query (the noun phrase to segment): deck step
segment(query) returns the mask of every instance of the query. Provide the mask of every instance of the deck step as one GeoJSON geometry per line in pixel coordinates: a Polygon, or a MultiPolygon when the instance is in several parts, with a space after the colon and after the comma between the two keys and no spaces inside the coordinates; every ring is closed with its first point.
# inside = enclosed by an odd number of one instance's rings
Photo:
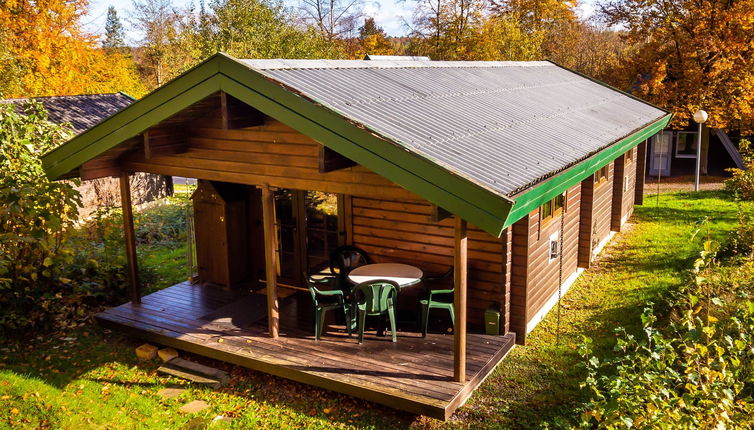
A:
{"type": "Polygon", "coordinates": [[[177,357],[166,362],[156,370],[159,372],[179,377],[197,383],[209,386],[216,389],[225,385],[230,381],[230,376],[227,372],[177,357]]]}

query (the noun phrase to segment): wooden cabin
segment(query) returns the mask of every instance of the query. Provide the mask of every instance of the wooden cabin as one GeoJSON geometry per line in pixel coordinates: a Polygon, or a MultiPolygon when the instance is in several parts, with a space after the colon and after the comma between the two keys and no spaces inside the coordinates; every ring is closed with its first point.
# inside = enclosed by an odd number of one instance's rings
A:
{"type": "MultiPolygon", "coordinates": [[[[125,233],[133,301],[97,315],[99,323],[152,341],[443,420],[458,409],[515,344],[526,344],[526,337],[626,221],[642,197],[646,141],[670,121],[669,113],[549,62],[499,62],[240,60],[218,54],[44,157],[43,162],[50,178],[118,176],[122,182],[125,233]],[[330,252],[345,243],[363,248],[374,262],[408,263],[428,273],[441,273],[454,266],[454,334],[433,332],[423,339],[411,325],[400,328],[396,344],[371,333],[361,345],[335,326],[315,342],[310,302],[295,289],[303,287],[302,274],[326,266],[330,252]],[[128,189],[129,176],[136,171],[198,178],[200,184],[194,196],[198,283],[185,282],[144,297],[140,295],[128,189]],[[483,328],[485,310],[501,309],[500,333],[486,334],[483,328]]],[[[398,299],[404,305],[418,299],[398,299]]]]}

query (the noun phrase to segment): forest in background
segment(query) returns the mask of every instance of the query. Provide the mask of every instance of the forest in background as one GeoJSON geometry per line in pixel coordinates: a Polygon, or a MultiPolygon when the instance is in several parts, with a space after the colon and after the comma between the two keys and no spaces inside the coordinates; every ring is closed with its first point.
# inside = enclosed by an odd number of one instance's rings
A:
{"type": "Polygon", "coordinates": [[[589,20],[577,14],[577,0],[416,0],[412,17],[405,23],[406,37],[389,37],[373,18],[365,15],[365,0],[297,0],[293,3],[276,0],[212,0],[182,9],[169,0],[133,0],[132,12],[122,18],[112,6],[101,34],[88,34],[82,22],[90,6],[87,0],[0,0],[0,97],[44,96],[123,91],[140,98],[219,50],[239,58],[298,58],[361,59],[366,54],[427,56],[434,60],[549,60],[624,90],[675,113],[674,126],[686,127],[693,112],[702,107],[710,113],[709,127],[737,130],[745,135],[754,132],[754,0],[600,0],[589,20]],[[140,40],[127,42],[126,33],[140,34],[140,40]]]}

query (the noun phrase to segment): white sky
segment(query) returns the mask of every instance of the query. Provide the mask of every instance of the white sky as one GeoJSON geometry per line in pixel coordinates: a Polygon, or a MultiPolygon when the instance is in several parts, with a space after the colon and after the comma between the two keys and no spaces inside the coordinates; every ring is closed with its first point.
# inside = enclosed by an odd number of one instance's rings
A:
{"type": "MultiPolygon", "coordinates": [[[[398,36],[405,35],[407,31],[403,21],[410,22],[415,4],[414,0],[376,0],[365,2],[364,11],[366,15],[374,17],[377,24],[382,27],[389,35],[398,36]]],[[[91,33],[103,34],[107,10],[110,5],[115,6],[124,25],[128,29],[129,25],[127,20],[132,7],[132,1],[98,0],[90,0],[90,11],[85,23],[86,27],[91,33]]],[[[583,16],[588,16],[593,13],[595,0],[581,0],[580,8],[583,16]]],[[[176,7],[186,7],[191,4],[192,0],[174,0],[176,7]]],[[[127,36],[132,39],[138,39],[139,35],[129,31],[127,36]]],[[[285,1],[295,5],[295,0],[287,0],[285,1]]],[[[193,2],[198,8],[198,0],[193,2]]]]}

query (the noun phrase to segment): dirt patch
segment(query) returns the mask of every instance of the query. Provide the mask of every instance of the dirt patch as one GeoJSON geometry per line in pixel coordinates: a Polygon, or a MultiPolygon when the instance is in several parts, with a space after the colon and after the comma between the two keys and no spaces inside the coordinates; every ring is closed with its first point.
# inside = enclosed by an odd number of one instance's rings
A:
{"type": "MultiPolygon", "coordinates": [[[[683,191],[694,191],[694,175],[688,175],[682,176],[665,178],[661,178],[659,182],[659,193],[663,193],[683,191]]],[[[719,176],[702,176],[700,179],[700,190],[719,190],[724,188],[723,181],[727,178],[719,176]]],[[[654,194],[658,193],[658,181],[656,177],[654,178],[647,177],[644,189],[645,194],[654,194]]]]}

